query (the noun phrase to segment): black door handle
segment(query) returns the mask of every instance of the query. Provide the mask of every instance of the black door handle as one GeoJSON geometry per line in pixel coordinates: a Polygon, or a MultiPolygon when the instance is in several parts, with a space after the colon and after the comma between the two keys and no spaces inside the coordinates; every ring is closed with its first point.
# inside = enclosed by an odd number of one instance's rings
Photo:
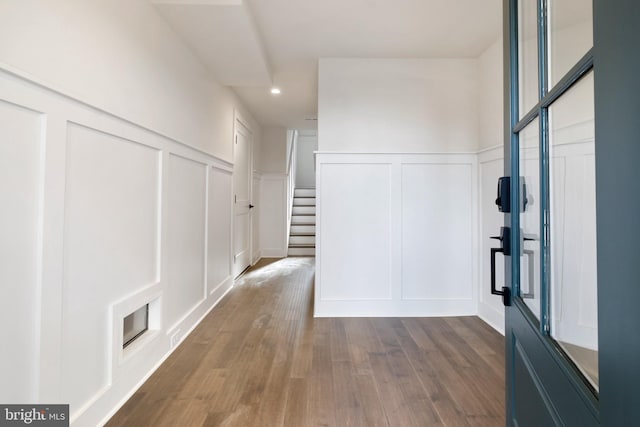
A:
{"type": "Polygon", "coordinates": [[[249,205],[250,210],[252,208],[254,208],[254,205],[250,204],[249,205]]]}
{"type": "Polygon", "coordinates": [[[496,295],[502,296],[503,306],[509,306],[510,304],[511,297],[510,288],[502,286],[502,290],[497,290],[496,285],[496,253],[504,253],[503,248],[491,248],[491,294],[496,295]]]}
{"type": "Polygon", "coordinates": [[[492,236],[489,238],[498,240],[501,242],[501,246],[503,250],[501,252],[506,256],[511,256],[511,242],[510,227],[501,227],[500,236],[492,236]]]}

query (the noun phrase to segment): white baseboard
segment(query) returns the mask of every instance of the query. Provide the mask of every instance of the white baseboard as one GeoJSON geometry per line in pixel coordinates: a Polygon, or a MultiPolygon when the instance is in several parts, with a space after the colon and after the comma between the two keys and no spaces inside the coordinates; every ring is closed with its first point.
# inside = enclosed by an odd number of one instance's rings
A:
{"type": "Polygon", "coordinates": [[[478,307],[478,316],[486,323],[493,328],[502,335],[505,336],[505,320],[504,311],[501,313],[497,311],[493,308],[486,305],[487,304],[480,303],[478,307]]]}
{"type": "Polygon", "coordinates": [[[346,300],[339,301],[316,300],[314,308],[314,317],[438,317],[469,316],[476,315],[476,306],[473,300],[462,301],[458,300],[440,300],[404,301],[382,300],[378,301],[346,300]]]}

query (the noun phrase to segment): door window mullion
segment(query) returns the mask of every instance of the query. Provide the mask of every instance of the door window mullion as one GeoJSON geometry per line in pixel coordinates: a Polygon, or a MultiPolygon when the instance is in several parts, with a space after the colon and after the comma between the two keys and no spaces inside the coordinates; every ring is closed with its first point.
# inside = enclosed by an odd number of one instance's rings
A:
{"type": "Polygon", "coordinates": [[[548,0],[538,0],[538,49],[539,109],[540,162],[540,226],[540,292],[540,333],[547,336],[550,330],[549,325],[550,265],[550,259],[549,231],[550,227],[549,190],[549,155],[548,112],[542,103],[548,92],[549,53],[548,46],[548,0]]]}

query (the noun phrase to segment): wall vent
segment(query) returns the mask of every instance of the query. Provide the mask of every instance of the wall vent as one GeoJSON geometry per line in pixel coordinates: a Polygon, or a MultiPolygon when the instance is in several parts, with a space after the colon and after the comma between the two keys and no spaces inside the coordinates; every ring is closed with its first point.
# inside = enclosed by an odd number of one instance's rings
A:
{"type": "Polygon", "coordinates": [[[146,304],[124,317],[123,322],[123,349],[140,337],[147,331],[149,330],[149,304],[146,304]]]}

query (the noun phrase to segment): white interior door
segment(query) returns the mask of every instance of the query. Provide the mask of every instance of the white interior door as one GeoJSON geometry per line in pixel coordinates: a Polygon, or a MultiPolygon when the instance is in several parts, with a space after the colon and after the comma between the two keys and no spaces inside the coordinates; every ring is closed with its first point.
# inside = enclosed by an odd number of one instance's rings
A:
{"type": "Polygon", "coordinates": [[[236,120],[235,129],[234,158],[234,171],[233,175],[234,183],[234,226],[233,249],[233,273],[235,278],[246,269],[250,265],[251,255],[251,225],[250,210],[251,190],[250,186],[251,182],[251,131],[238,120],[236,120]]]}

